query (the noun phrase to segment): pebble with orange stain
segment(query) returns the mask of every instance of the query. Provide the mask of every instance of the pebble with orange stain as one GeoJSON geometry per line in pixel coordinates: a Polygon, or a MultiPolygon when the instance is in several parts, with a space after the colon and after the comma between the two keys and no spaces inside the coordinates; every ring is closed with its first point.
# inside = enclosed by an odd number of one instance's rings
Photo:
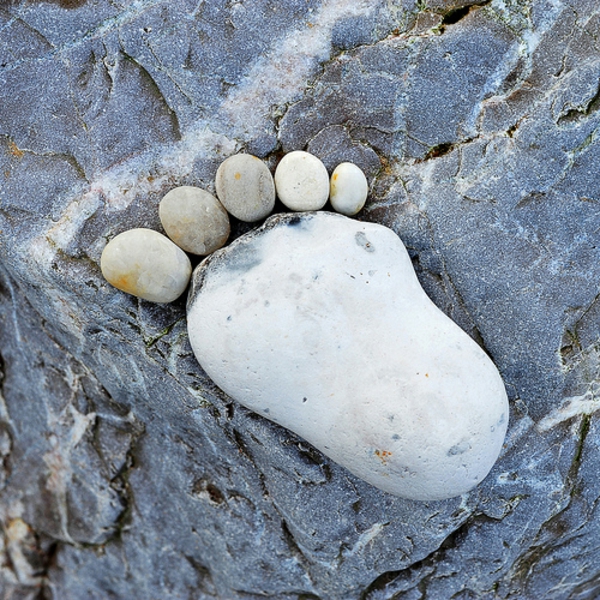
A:
{"type": "Polygon", "coordinates": [[[137,228],[119,234],[106,245],[101,257],[101,269],[104,277],[112,285],[120,290],[146,300],[159,303],[173,302],[186,290],[191,274],[191,263],[185,252],[165,236],[153,230],[137,228]]]}
{"type": "Polygon", "coordinates": [[[332,175],[330,185],[330,201],[334,209],[338,212],[348,216],[352,216],[356,214],[364,207],[368,193],[368,185],[367,180],[362,170],[354,164],[349,162],[344,162],[337,166],[332,175]]]}
{"type": "Polygon", "coordinates": [[[235,217],[245,222],[254,222],[265,218],[273,211],[275,200],[275,187],[272,176],[266,164],[256,157],[248,154],[238,154],[230,157],[223,162],[217,171],[215,184],[217,196],[227,211],[235,217]]]}

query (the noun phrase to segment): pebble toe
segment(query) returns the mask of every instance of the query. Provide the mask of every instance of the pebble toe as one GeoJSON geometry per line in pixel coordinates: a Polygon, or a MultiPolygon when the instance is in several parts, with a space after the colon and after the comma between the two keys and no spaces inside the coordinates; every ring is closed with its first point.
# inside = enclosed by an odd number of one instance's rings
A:
{"type": "Polygon", "coordinates": [[[185,251],[198,255],[206,255],[223,246],[227,241],[230,231],[229,218],[227,212],[219,201],[207,191],[191,186],[180,186],[167,193],[159,204],[159,214],[161,222],[169,238],[185,251]]]}
{"type": "Polygon", "coordinates": [[[308,211],[319,210],[326,204],[329,194],[329,176],[326,168],[319,158],[304,151],[293,151],[284,156],[277,167],[275,174],[275,184],[278,197],[285,206],[295,211],[308,211]]]}
{"type": "Polygon", "coordinates": [[[150,229],[138,228],[121,233],[111,240],[104,249],[101,259],[101,269],[104,277],[113,286],[123,291],[151,302],[164,303],[174,301],[186,290],[191,274],[191,263],[186,253],[165,236],[150,229]]]}
{"type": "Polygon", "coordinates": [[[273,209],[275,201],[275,187],[272,176],[267,166],[257,157],[247,154],[238,154],[230,157],[222,163],[217,171],[215,185],[218,198],[229,213],[238,219],[245,222],[255,222],[268,216],[273,209]]]}
{"type": "Polygon", "coordinates": [[[364,207],[368,193],[368,185],[367,180],[362,170],[354,164],[349,162],[345,162],[338,165],[332,174],[330,186],[330,201],[333,208],[338,212],[347,216],[352,216],[356,214],[364,207]]]}

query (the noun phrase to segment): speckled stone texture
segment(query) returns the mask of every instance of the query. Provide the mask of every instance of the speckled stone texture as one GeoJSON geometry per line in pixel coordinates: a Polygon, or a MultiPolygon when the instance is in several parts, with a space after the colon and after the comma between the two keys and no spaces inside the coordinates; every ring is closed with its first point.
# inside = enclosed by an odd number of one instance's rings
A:
{"type": "MultiPolygon", "coordinates": [[[[402,0],[259,0],[9,1],[0,5],[0,521],[0,588],[4,598],[43,599],[393,600],[499,598],[592,600],[600,595],[600,327],[599,10],[597,0],[402,0]],[[330,170],[341,161],[355,162],[370,177],[373,192],[359,218],[391,226],[407,244],[421,283],[436,303],[486,349],[504,377],[512,408],[506,447],[490,476],[475,491],[452,501],[421,503],[396,499],[358,480],[288,432],[241,408],[217,389],[195,363],[186,335],[184,299],[164,307],[139,301],[110,287],[101,277],[99,259],[106,240],[131,227],[160,228],[157,206],[164,193],[178,185],[196,185],[211,190],[219,162],[238,150],[256,154],[274,167],[282,152],[298,149],[315,153],[330,170]]],[[[250,226],[234,223],[233,238],[250,226]]]]}

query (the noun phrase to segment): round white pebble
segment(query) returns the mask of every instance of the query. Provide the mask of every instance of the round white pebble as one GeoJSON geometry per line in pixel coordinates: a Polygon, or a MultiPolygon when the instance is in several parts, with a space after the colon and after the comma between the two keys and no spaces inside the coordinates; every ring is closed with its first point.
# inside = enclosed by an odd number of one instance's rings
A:
{"type": "Polygon", "coordinates": [[[284,205],[294,211],[311,211],[321,209],[327,201],[329,194],[329,176],[324,164],[315,156],[303,151],[294,151],[284,156],[277,167],[275,174],[275,184],[278,196],[284,205]]]}
{"type": "Polygon", "coordinates": [[[206,191],[192,186],[180,186],[167,193],[159,204],[159,214],[161,222],[169,238],[185,251],[198,255],[207,255],[221,247],[226,243],[230,232],[229,218],[227,212],[219,201],[212,195],[206,191]]]}
{"type": "Polygon", "coordinates": [[[229,213],[240,220],[246,222],[253,222],[267,217],[274,208],[275,198],[275,187],[271,173],[265,163],[256,157],[248,154],[238,154],[230,157],[223,162],[217,170],[215,184],[217,196],[229,213]]]}
{"type": "Polygon", "coordinates": [[[367,180],[362,170],[354,164],[349,162],[343,162],[337,166],[331,176],[330,191],[330,201],[333,208],[338,212],[348,216],[352,216],[356,214],[364,207],[368,193],[368,185],[367,180]]]}
{"type": "Polygon", "coordinates": [[[137,228],[121,233],[111,240],[104,249],[101,259],[101,269],[104,277],[113,286],[123,291],[151,302],[164,303],[174,301],[186,290],[191,274],[191,263],[186,253],[165,236],[153,230],[141,228],[137,228]]]}

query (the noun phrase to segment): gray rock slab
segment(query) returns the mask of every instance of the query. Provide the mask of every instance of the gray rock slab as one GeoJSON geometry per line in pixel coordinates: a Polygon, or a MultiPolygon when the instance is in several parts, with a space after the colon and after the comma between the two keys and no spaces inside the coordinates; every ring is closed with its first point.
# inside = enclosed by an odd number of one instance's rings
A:
{"type": "Polygon", "coordinates": [[[6,596],[68,598],[282,599],[503,598],[593,599],[600,594],[600,536],[598,530],[598,433],[600,231],[598,150],[598,6],[595,0],[508,2],[283,1],[279,2],[58,0],[54,2],[8,2],[0,7],[0,490],[0,588],[6,596]],[[512,410],[506,448],[484,486],[461,498],[432,504],[393,499],[349,475],[298,438],[235,405],[212,384],[193,359],[186,335],[184,300],[160,307],[127,296],[103,283],[98,262],[106,240],[133,226],[160,229],[157,207],[161,197],[177,185],[196,185],[212,191],[219,162],[238,151],[253,152],[274,167],[282,152],[302,149],[318,155],[327,165],[348,160],[360,166],[374,184],[362,218],[392,227],[406,244],[423,287],[436,303],[486,349],[504,377],[512,410]]]}

